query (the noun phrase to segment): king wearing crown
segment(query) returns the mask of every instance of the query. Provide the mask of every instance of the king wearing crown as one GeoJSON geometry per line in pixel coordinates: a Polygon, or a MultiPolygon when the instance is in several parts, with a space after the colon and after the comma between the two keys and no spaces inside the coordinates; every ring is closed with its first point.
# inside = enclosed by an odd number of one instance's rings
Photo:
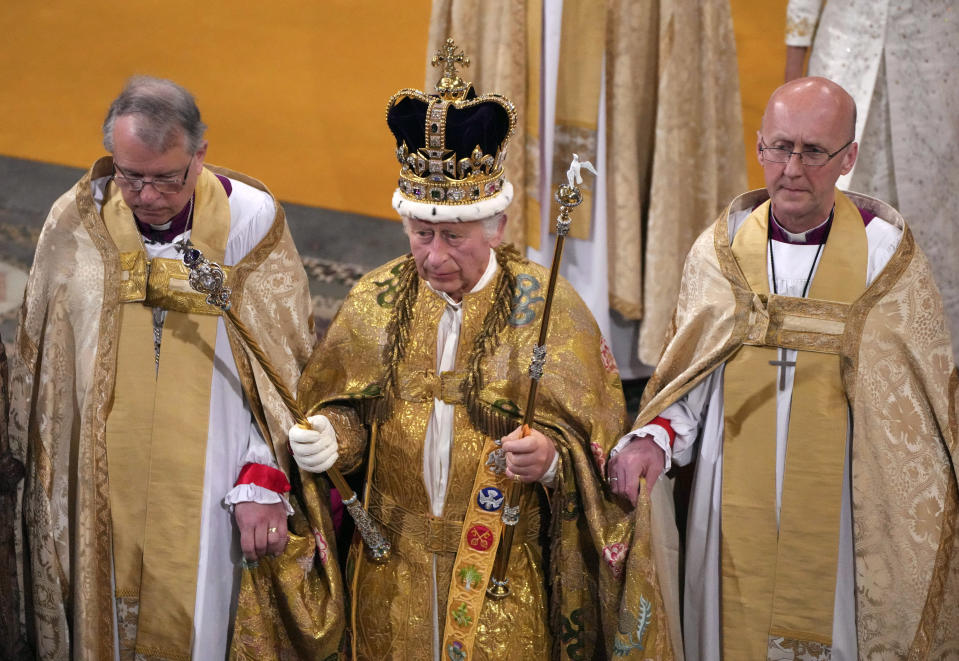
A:
{"type": "Polygon", "coordinates": [[[503,169],[507,145],[517,119],[511,101],[495,94],[477,95],[456,71],[469,62],[450,39],[433,61],[444,69],[434,95],[406,88],[391,97],[386,114],[402,170],[392,199],[410,242],[410,253],[369,272],[351,291],[300,380],[298,400],[310,409],[311,430],[291,429],[293,457],[304,470],[322,471],[335,463],[344,473],[363,471],[367,509],[389,537],[394,553],[383,563],[367,557],[359,540],[354,540],[348,565],[354,659],[606,659],[618,648],[625,657],[663,648],[665,634],[657,590],[641,592],[649,608],[642,629],[627,632],[639,645],[621,642],[616,617],[624,594],[626,553],[632,534],[632,524],[602,486],[603,460],[624,425],[624,401],[618,370],[589,311],[567,282],[561,280],[555,290],[549,361],[541,379],[535,419],[527,433],[519,424],[530,387],[527,367],[543,315],[548,271],[501,244],[512,188],[503,169]],[[500,600],[486,595],[506,520],[513,524],[508,568],[509,594],[500,600]],[[504,498],[513,480],[527,484],[517,511],[504,498]]]}

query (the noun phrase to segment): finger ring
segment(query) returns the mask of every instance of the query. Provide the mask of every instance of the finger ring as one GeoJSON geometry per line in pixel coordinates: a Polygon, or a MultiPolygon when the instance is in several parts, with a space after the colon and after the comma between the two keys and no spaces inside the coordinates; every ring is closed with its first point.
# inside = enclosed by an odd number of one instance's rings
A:
{"type": "Polygon", "coordinates": [[[618,477],[614,477],[616,476],[608,478],[608,480],[609,482],[618,481],[618,477]]]}
{"type": "Polygon", "coordinates": [[[274,534],[278,531],[277,527],[269,527],[267,531],[269,535],[270,534],[274,534]]]}

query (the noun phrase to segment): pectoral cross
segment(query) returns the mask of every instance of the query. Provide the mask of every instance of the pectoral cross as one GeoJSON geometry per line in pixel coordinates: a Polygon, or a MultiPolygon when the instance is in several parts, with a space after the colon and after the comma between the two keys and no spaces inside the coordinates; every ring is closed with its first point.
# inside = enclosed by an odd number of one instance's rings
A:
{"type": "MultiPolygon", "coordinates": [[[[785,349],[780,346],[780,360],[769,361],[769,364],[777,367],[784,368],[788,366],[795,367],[797,362],[793,361],[787,361],[786,356],[785,349]]],[[[779,390],[784,392],[786,385],[786,374],[785,369],[780,369],[779,390]]]]}

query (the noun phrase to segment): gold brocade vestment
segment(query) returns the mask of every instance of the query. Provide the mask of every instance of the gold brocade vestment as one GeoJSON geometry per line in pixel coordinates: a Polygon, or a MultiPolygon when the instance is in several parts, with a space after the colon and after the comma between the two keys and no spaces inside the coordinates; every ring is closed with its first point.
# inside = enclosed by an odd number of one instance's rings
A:
{"type": "MultiPolygon", "coordinates": [[[[132,213],[113,182],[108,184],[101,214],[120,255],[122,288],[115,388],[106,430],[107,458],[111,471],[111,506],[114,576],[118,609],[120,659],[134,659],[134,653],[147,658],[185,658],[190,656],[196,588],[214,347],[219,313],[188,285],[189,272],[179,259],[147,259],[132,213]],[[162,363],[154,345],[154,308],[166,310],[166,337],[162,363]]],[[[211,259],[222,263],[230,227],[230,208],[225,190],[212,172],[202,170],[195,186],[193,215],[199,219],[190,237],[211,259]]]]}
{"type": "MultiPolygon", "coordinates": [[[[74,659],[80,661],[114,658],[116,635],[110,465],[108,461],[107,423],[118,381],[117,366],[125,280],[130,265],[109,233],[94,197],[94,182],[113,173],[112,161],[105,157],[53,205],[41,234],[21,313],[15,349],[11,357],[11,438],[16,453],[26,461],[27,477],[23,493],[23,510],[29,553],[23,563],[32,591],[26,598],[37,659],[74,659]]],[[[285,383],[294,384],[314,342],[309,293],[305,272],[289,233],[282,208],[273,200],[275,214],[264,236],[229,272],[235,313],[253,334],[285,383]]],[[[291,643],[313,645],[318,659],[336,651],[342,632],[342,592],[335,557],[313,560],[318,540],[332,537],[327,504],[321,499],[303,497],[299,520],[295,516],[290,528],[307,534],[292,541],[280,562],[295,551],[302,551],[308,564],[294,564],[295,576],[282,587],[299,588],[310,578],[309,600],[315,617],[305,618],[294,599],[282,599],[285,609],[278,614],[279,580],[271,584],[269,575],[245,573],[239,608],[259,598],[258,614],[283,636],[256,658],[295,658],[291,643]]],[[[279,468],[292,478],[285,434],[293,420],[262,370],[228,326],[227,335],[244,397],[264,439],[272,445],[279,468]]],[[[270,194],[261,183],[238,173],[208,166],[209,170],[270,194]]],[[[149,374],[154,371],[152,341],[148,338],[149,374]]],[[[254,644],[264,645],[267,639],[258,631],[254,644]]]]}
{"type": "MultiPolygon", "coordinates": [[[[882,271],[850,304],[808,300],[793,306],[792,299],[754,292],[734,253],[729,218],[735,212],[752,209],[769,198],[764,190],[741,195],[696,242],[687,257],[682,286],[666,348],[646,391],[634,429],[644,426],[747,345],[783,347],[804,350],[838,354],[841,385],[852,419],[851,468],[856,635],[860,659],[959,658],[959,493],[955,467],[959,451],[959,379],[943,317],[943,308],[928,265],[900,214],[889,205],[858,194],[837,192],[837,209],[850,203],[901,229],[900,243],[882,271]]],[[[797,659],[815,658],[820,652],[812,646],[795,650],[797,659]]],[[[686,630],[687,641],[700,632],[686,630]]]]}
{"type": "MultiPolygon", "coordinates": [[[[359,659],[434,659],[435,635],[444,646],[450,582],[468,580],[484,591],[490,577],[453,571],[476,476],[486,469],[485,442],[514,430],[529,387],[526,372],[538,329],[547,272],[506,248],[496,252],[501,271],[485,289],[464,296],[462,323],[454,371],[436,375],[437,326],[447,303],[418,279],[411,257],[395,260],[366,275],[350,294],[304,373],[299,386],[299,400],[330,417],[340,444],[340,466],[349,471],[373,456],[367,506],[394,543],[394,556],[384,565],[371,564],[355,542],[347,573],[352,591],[354,656],[359,659]],[[435,396],[455,407],[444,516],[433,518],[423,479],[423,446],[435,396]],[[371,449],[367,430],[374,422],[378,429],[371,449]]],[[[621,432],[624,403],[617,370],[589,312],[565,281],[557,287],[550,337],[546,374],[540,382],[536,426],[557,443],[560,459],[556,483],[549,493],[538,484],[527,490],[514,538],[508,574],[512,592],[504,601],[484,600],[473,649],[442,649],[442,658],[495,659],[593,658],[611,653],[625,578],[623,570],[633,528],[624,511],[604,494],[600,481],[604,457],[621,432]]],[[[635,597],[656,605],[644,641],[647,650],[668,648],[657,586],[637,571],[635,597]]],[[[625,659],[639,653],[624,644],[625,659]]]]}

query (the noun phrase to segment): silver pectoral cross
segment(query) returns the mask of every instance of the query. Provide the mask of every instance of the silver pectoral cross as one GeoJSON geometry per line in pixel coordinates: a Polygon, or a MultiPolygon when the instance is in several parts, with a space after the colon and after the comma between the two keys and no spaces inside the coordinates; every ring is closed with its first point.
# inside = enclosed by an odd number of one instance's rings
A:
{"type": "Polygon", "coordinates": [[[780,360],[769,361],[769,364],[780,368],[779,390],[784,392],[786,385],[786,373],[784,368],[788,366],[792,367],[796,367],[796,361],[786,361],[786,350],[780,347],[780,360]]]}

